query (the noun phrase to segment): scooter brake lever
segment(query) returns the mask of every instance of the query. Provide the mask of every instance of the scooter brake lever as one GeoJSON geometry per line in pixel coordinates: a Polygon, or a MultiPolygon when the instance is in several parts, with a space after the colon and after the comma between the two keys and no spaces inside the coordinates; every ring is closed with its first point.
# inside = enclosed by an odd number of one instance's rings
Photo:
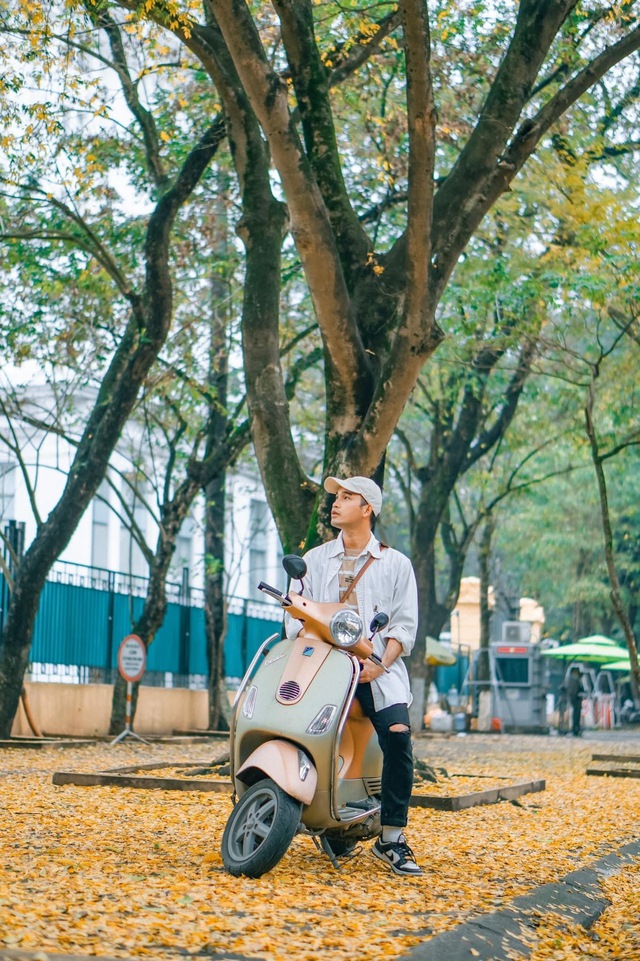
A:
{"type": "Polygon", "coordinates": [[[258,585],[258,590],[269,595],[271,597],[281,603],[290,604],[290,598],[278,589],[262,581],[258,585]]]}
{"type": "Polygon", "coordinates": [[[261,582],[257,585],[259,590],[267,594],[279,603],[285,609],[291,607],[292,601],[288,594],[286,594],[264,582],[261,582]]]}
{"type": "Polygon", "coordinates": [[[390,669],[382,662],[378,655],[373,653],[368,656],[375,664],[383,669],[386,673],[390,673],[390,669]]]}

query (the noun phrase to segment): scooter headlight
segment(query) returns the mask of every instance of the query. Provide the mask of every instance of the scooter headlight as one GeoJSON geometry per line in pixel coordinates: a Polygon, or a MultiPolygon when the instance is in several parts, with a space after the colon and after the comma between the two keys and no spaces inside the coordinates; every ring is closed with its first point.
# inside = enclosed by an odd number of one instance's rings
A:
{"type": "Polygon", "coordinates": [[[338,646],[348,649],[352,647],[360,640],[363,635],[364,629],[364,624],[362,619],[356,611],[346,609],[337,612],[332,618],[330,624],[330,632],[333,639],[338,646]]]}

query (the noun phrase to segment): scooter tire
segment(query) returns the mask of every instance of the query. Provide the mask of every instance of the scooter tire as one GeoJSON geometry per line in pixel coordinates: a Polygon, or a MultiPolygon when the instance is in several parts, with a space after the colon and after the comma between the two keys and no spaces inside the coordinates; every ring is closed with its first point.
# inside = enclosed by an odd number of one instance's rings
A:
{"type": "Polygon", "coordinates": [[[234,876],[260,877],[272,869],[283,857],[298,829],[302,804],[283,791],[272,779],[266,778],[251,786],[235,806],[224,830],[221,847],[224,866],[228,873],[234,876]]]}

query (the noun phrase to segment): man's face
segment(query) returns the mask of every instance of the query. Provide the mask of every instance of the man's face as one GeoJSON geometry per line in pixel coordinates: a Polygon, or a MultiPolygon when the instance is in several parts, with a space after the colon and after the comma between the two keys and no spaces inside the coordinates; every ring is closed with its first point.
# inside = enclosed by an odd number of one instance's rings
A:
{"type": "Polygon", "coordinates": [[[360,494],[351,492],[343,488],[339,488],[331,512],[331,523],[333,527],[340,529],[347,527],[359,526],[364,524],[369,525],[369,515],[371,511],[370,505],[364,503],[360,494]]]}

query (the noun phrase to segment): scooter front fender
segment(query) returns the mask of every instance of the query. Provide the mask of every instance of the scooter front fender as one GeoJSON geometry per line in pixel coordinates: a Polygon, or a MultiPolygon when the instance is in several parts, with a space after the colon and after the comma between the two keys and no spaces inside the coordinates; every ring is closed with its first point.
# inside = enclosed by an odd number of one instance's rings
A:
{"type": "Polygon", "coordinates": [[[283,740],[275,739],[265,742],[252,752],[237,771],[236,779],[249,786],[259,780],[261,773],[272,779],[288,794],[305,805],[309,805],[314,797],[317,785],[317,770],[306,754],[292,743],[283,740]]]}

